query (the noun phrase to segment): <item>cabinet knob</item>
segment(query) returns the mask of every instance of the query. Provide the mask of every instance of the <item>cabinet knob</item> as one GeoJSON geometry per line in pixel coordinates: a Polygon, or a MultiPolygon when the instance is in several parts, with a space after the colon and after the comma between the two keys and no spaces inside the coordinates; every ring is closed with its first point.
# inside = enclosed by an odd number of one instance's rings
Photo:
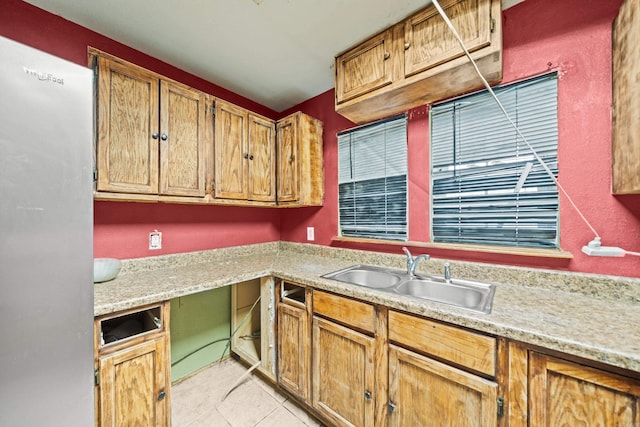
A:
{"type": "Polygon", "coordinates": [[[389,402],[388,405],[388,410],[391,414],[392,413],[394,412],[396,407],[394,403],[393,402],[389,402]]]}
{"type": "Polygon", "coordinates": [[[244,156],[245,159],[248,159],[249,158],[249,154],[247,152],[244,156]]]}
{"type": "Polygon", "coordinates": [[[368,400],[369,400],[373,397],[372,396],[371,392],[367,390],[367,391],[364,392],[364,397],[368,400]]]}
{"type": "Polygon", "coordinates": [[[157,140],[159,136],[160,135],[156,132],[155,132],[151,135],[153,139],[157,140]]]}
{"type": "Polygon", "coordinates": [[[250,154],[249,156],[249,160],[253,160],[254,158],[254,156],[250,154]]]}
{"type": "Polygon", "coordinates": [[[390,53],[388,52],[384,52],[384,59],[386,60],[390,58],[390,53]]]}
{"type": "Polygon", "coordinates": [[[162,139],[160,140],[166,141],[168,139],[168,135],[165,133],[163,133],[160,138],[162,139]]]}
{"type": "Polygon", "coordinates": [[[163,390],[159,392],[157,399],[158,401],[163,400],[166,396],[166,394],[164,390],[163,390]]]}
{"type": "Polygon", "coordinates": [[[407,50],[410,48],[411,44],[410,42],[405,42],[404,45],[404,49],[407,50]]]}
{"type": "Polygon", "coordinates": [[[290,162],[293,162],[294,161],[294,157],[292,154],[289,159],[290,162]]]}

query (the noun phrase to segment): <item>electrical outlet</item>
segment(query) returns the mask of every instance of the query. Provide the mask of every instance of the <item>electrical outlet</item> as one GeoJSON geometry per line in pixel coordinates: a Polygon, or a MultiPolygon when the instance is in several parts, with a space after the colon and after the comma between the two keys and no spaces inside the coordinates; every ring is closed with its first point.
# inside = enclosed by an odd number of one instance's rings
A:
{"type": "Polygon", "coordinates": [[[307,240],[310,241],[314,241],[314,227],[307,227],[307,240]]]}
{"type": "Polygon", "coordinates": [[[149,234],[149,248],[150,250],[154,250],[161,249],[162,247],[162,233],[156,230],[155,230],[149,234]]]}

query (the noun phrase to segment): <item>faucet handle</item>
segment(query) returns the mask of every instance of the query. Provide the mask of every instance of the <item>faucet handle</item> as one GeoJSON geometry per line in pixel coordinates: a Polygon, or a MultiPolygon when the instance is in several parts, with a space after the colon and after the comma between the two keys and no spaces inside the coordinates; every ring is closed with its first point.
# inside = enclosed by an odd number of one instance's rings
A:
{"type": "Polygon", "coordinates": [[[402,247],[402,249],[405,253],[408,259],[413,259],[413,257],[410,251],[407,247],[402,247]]]}
{"type": "Polygon", "coordinates": [[[451,279],[450,263],[445,261],[444,265],[444,278],[448,283],[451,279]]]}

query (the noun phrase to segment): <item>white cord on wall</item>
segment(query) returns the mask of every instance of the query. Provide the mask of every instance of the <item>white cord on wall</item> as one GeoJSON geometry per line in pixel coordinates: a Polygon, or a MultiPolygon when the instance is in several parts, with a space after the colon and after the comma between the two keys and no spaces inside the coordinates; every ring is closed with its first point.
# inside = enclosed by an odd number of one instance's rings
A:
{"type": "Polygon", "coordinates": [[[595,229],[586,218],[560,183],[548,166],[531,145],[515,123],[511,118],[491,87],[479,69],[475,61],[471,56],[462,39],[457,31],[437,0],[432,0],[435,7],[451,31],[473,67],[485,87],[496,102],[503,114],[519,136],[531,151],[533,155],[556,185],[559,190],[563,193],[571,205],[594,234],[595,238],[582,248],[582,252],[590,256],[616,256],[620,257],[626,255],[640,256],[640,253],[627,251],[621,248],[600,246],[601,238],[595,229]]]}

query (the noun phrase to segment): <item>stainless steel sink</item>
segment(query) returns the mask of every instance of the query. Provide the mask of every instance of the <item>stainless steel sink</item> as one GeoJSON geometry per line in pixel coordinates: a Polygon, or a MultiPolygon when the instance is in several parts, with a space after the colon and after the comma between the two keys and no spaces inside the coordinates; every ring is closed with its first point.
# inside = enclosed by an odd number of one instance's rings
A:
{"type": "Polygon", "coordinates": [[[400,283],[402,273],[395,272],[391,270],[370,266],[362,265],[357,265],[325,275],[323,277],[371,288],[387,288],[392,287],[400,283]]]}
{"type": "Polygon", "coordinates": [[[444,280],[444,277],[436,276],[411,275],[403,271],[363,265],[355,265],[348,268],[324,275],[323,277],[387,292],[451,305],[490,314],[496,285],[486,283],[457,279],[444,280]]]}
{"type": "Polygon", "coordinates": [[[458,280],[442,281],[423,278],[416,278],[402,282],[396,289],[397,293],[401,294],[457,306],[487,313],[490,313],[496,285],[458,280]]]}

